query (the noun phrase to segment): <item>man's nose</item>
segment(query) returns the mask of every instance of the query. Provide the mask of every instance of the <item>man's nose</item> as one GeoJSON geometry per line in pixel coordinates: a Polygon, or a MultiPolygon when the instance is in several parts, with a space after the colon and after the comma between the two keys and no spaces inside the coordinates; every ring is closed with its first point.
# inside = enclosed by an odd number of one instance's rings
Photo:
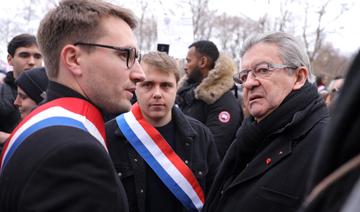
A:
{"type": "Polygon", "coordinates": [[[243,86],[249,89],[251,89],[251,88],[259,85],[259,82],[255,75],[254,75],[252,71],[251,70],[248,74],[248,75],[244,83],[243,82],[243,86]]]}
{"type": "Polygon", "coordinates": [[[31,55],[28,60],[28,64],[32,66],[36,65],[35,64],[36,59],[35,58],[33,55],[31,55]]]}
{"type": "Polygon", "coordinates": [[[14,105],[18,107],[21,105],[21,101],[18,95],[17,95],[15,100],[14,101],[14,105]]]}
{"type": "Polygon", "coordinates": [[[133,68],[132,66],[130,72],[130,77],[131,81],[135,82],[133,83],[141,82],[145,80],[145,74],[142,68],[138,62],[137,60],[134,65],[133,64],[133,68]]]}
{"type": "Polygon", "coordinates": [[[153,96],[155,99],[160,99],[161,97],[161,91],[159,86],[155,86],[153,96]]]}

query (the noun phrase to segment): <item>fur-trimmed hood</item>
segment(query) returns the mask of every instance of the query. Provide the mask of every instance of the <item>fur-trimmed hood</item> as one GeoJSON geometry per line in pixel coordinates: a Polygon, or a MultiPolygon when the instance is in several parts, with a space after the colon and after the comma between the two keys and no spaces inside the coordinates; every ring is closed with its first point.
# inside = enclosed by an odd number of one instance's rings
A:
{"type": "MultiPolygon", "coordinates": [[[[214,69],[210,70],[208,76],[202,80],[202,82],[196,87],[194,91],[196,99],[202,100],[208,104],[212,104],[218,100],[223,94],[231,89],[234,85],[233,76],[235,74],[236,68],[235,64],[232,58],[222,53],[217,60],[214,69]]],[[[180,79],[179,84],[179,88],[181,88],[187,80],[188,78],[186,75],[180,79]]]]}

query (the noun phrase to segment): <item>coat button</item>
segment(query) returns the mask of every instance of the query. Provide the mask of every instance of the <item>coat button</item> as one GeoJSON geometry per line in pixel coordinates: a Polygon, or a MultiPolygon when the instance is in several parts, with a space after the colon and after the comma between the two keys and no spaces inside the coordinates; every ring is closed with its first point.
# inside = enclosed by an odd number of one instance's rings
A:
{"type": "Polygon", "coordinates": [[[144,193],[144,189],[140,189],[140,193],[144,193]]]}
{"type": "Polygon", "coordinates": [[[121,177],[122,175],[121,171],[120,173],[119,171],[118,176],[121,177]]]}
{"type": "Polygon", "coordinates": [[[132,159],[135,161],[133,162],[138,162],[138,159],[136,158],[132,159]]]}
{"type": "Polygon", "coordinates": [[[187,160],[183,161],[186,163],[184,164],[189,164],[189,161],[187,160]]]}
{"type": "Polygon", "coordinates": [[[186,146],[190,146],[190,143],[186,142],[185,145],[186,146]]]}
{"type": "Polygon", "coordinates": [[[197,173],[201,176],[204,174],[202,173],[204,172],[200,171],[197,173]]]}

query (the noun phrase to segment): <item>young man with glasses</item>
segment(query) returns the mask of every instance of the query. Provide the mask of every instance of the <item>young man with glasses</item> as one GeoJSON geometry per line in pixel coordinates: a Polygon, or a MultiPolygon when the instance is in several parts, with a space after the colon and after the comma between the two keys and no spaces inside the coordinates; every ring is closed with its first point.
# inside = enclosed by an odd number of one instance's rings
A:
{"type": "Polygon", "coordinates": [[[306,194],[305,190],[307,178],[310,172],[310,164],[314,157],[320,135],[328,120],[328,111],[315,86],[309,82],[311,77],[309,60],[302,45],[293,37],[285,33],[278,32],[274,33],[256,35],[245,41],[241,54],[241,69],[234,79],[243,86],[244,102],[250,114],[237,131],[236,138],[226,154],[211,190],[204,211],[231,211],[235,208],[240,211],[255,212],[259,211],[276,212],[288,212],[295,211],[301,204],[306,194]]]}
{"type": "Polygon", "coordinates": [[[0,185],[0,211],[128,211],[127,200],[123,187],[117,176],[108,153],[103,120],[102,111],[113,113],[129,110],[131,106],[130,102],[137,82],[144,80],[144,74],[137,60],[136,42],[132,29],[137,25],[131,12],[123,8],[99,0],[63,0],[44,17],[38,29],[38,38],[40,49],[43,54],[48,77],[50,81],[46,92],[47,96],[44,103],[29,114],[18,126],[13,132],[5,146],[1,156],[0,185]]]}

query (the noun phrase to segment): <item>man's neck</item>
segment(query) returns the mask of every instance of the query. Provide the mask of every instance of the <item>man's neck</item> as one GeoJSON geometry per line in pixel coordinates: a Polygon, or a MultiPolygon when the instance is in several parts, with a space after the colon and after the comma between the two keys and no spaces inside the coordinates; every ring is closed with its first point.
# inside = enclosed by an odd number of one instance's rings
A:
{"type": "Polygon", "coordinates": [[[170,122],[172,118],[172,114],[170,110],[169,115],[168,113],[165,117],[158,119],[153,119],[148,117],[143,114],[144,119],[148,122],[154,127],[160,127],[164,126],[170,122]]]}

